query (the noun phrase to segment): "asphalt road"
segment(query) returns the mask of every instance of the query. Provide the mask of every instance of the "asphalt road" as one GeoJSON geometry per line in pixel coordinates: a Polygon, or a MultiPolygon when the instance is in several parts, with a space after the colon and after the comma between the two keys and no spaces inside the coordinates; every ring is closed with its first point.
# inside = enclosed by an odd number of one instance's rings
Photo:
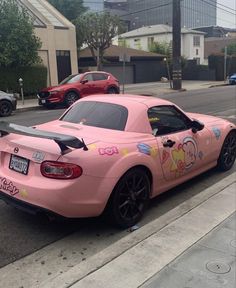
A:
{"type": "MultiPolygon", "coordinates": [[[[42,219],[31,216],[6,205],[4,202],[0,201],[0,267],[2,267],[35,251],[36,251],[73,233],[73,249],[76,249],[83,259],[97,252],[130,232],[116,230],[105,223],[103,218],[89,219],[69,221],[65,223],[57,222],[49,222],[42,219]]],[[[236,123],[235,113],[236,103],[236,87],[222,87],[200,90],[189,92],[174,93],[160,96],[174,102],[186,111],[202,113],[214,115],[225,118],[236,123]]],[[[158,217],[194,195],[201,193],[202,190],[212,185],[236,170],[236,164],[233,169],[226,173],[219,173],[214,169],[168,192],[153,200],[143,220],[139,225],[140,226],[158,217]]],[[[64,109],[48,110],[40,109],[35,111],[16,112],[13,116],[3,119],[7,121],[29,126],[49,121],[55,119],[61,115],[64,109]]]]}

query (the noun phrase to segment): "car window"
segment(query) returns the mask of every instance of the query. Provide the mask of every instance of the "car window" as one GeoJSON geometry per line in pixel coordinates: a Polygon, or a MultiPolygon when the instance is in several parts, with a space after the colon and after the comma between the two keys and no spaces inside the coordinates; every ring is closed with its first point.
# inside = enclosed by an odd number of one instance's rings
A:
{"type": "Polygon", "coordinates": [[[93,76],[94,81],[99,81],[108,79],[108,75],[104,73],[94,73],[93,76]]]}
{"type": "Polygon", "coordinates": [[[93,78],[92,74],[87,74],[87,76],[86,74],[82,80],[88,80],[88,83],[90,81],[94,81],[93,78]]]}
{"type": "Polygon", "coordinates": [[[90,126],[123,131],[125,127],[127,120],[128,115],[128,111],[126,107],[119,105],[110,103],[91,101],[82,101],[84,102],[79,102],[73,106],[71,108],[65,115],[60,118],[60,120],[68,122],[80,124],[90,126]]]}
{"type": "Polygon", "coordinates": [[[76,75],[71,75],[66,78],[61,82],[58,84],[61,85],[68,83],[74,83],[80,81],[80,80],[82,76],[82,74],[78,74],[76,75]]]}
{"type": "Polygon", "coordinates": [[[186,116],[174,106],[168,105],[170,106],[158,106],[152,107],[148,109],[148,118],[152,129],[153,135],[157,136],[164,135],[181,131],[189,129],[191,126],[191,122],[188,118],[187,116],[186,116]]]}

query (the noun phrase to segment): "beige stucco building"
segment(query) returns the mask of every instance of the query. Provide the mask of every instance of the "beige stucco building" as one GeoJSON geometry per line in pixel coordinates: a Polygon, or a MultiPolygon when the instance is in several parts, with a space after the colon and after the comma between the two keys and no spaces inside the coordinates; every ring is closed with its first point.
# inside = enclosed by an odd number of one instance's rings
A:
{"type": "MultiPolygon", "coordinates": [[[[149,51],[150,47],[154,42],[159,43],[165,43],[170,46],[171,50],[173,38],[172,31],[172,27],[168,25],[160,24],[158,25],[148,26],[139,28],[135,30],[130,31],[120,35],[113,40],[113,44],[118,44],[123,45],[124,41],[126,46],[130,48],[137,49],[145,51],[149,51]]],[[[188,59],[195,59],[199,65],[204,63],[204,32],[197,31],[185,28],[181,28],[181,55],[188,59]]]]}
{"type": "Polygon", "coordinates": [[[36,36],[38,36],[42,42],[42,46],[38,53],[42,59],[43,63],[48,69],[48,85],[56,85],[63,79],[69,75],[72,74],[78,73],[76,37],[75,26],[69,21],[51,5],[45,0],[17,0],[20,6],[26,8],[28,13],[33,20],[36,36]]]}

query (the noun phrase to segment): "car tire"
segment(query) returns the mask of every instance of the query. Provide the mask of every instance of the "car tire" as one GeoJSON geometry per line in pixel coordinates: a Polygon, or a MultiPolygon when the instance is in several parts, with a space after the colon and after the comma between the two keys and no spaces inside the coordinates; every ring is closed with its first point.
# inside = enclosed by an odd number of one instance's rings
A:
{"type": "Polygon", "coordinates": [[[122,177],[117,184],[114,189],[109,200],[107,208],[107,214],[108,218],[112,223],[121,228],[127,228],[131,227],[137,223],[142,217],[147,207],[149,201],[150,193],[150,181],[147,175],[143,169],[139,168],[133,168],[126,173],[122,177]]]}
{"type": "Polygon", "coordinates": [[[118,91],[119,90],[115,87],[110,87],[109,89],[108,87],[107,94],[119,94],[118,91]]]}
{"type": "Polygon", "coordinates": [[[11,114],[13,110],[12,104],[8,101],[7,100],[3,100],[1,101],[0,102],[0,117],[6,117],[10,115],[11,115],[11,114]]]}
{"type": "Polygon", "coordinates": [[[69,107],[75,102],[79,99],[79,95],[75,92],[73,91],[71,91],[67,93],[64,99],[64,104],[65,102],[66,107],[69,107]]]}
{"type": "Polygon", "coordinates": [[[218,160],[217,164],[217,168],[222,171],[227,171],[231,169],[234,164],[236,156],[236,130],[232,131],[226,136],[226,137],[222,146],[220,154],[218,160]]]}

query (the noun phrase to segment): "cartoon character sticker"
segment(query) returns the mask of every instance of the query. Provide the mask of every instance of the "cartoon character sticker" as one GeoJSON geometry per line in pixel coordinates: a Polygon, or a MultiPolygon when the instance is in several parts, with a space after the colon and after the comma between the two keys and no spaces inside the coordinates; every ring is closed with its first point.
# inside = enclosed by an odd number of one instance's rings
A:
{"type": "Polygon", "coordinates": [[[191,168],[194,164],[196,161],[198,154],[196,141],[191,137],[185,137],[182,144],[179,144],[178,148],[171,151],[171,154],[170,154],[172,162],[170,169],[170,171],[176,173],[176,177],[182,174],[185,170],[191,168]]]}
{"type": "Polygon", "coordinates": [[[185,153],[185,164],[187,169],[191,167],[195,162],[197,157],[197,147],[196,143],[193,138],[189,137],[186,137],[183,142],[183,150],[185,153]]]}
{"type": "Polygon", "coordinates": [[[201,160],[203,159],[203,152],[201,151],[199,151],[198,155],[201,160]]]}
{"type": "Polygon", "coordinates": [[[98,149],[99,155],[106,155],[111,156],[115,154],[119,154],[119,151],[117,147],[113,146],[113,147],[100,148],[98,149]]]}
{"type": "Polygon", "coordinates": [[[155,147],[151,147],[150,145],[143,143],[139,143],[137,146],[139,152],[150,156],[155,157],[157,154],[157,149],[155,147]]]}
{"type": "Polygon", "coordinates": [[[217,127],[213,127],[212,130],[216,138],[216,140],[220,140],[219,139],[221,135],[221,130],[217,127]]]}
{"type": "Polygon", "coordinates": [[[183,149],[183,146],[180,144],[177,149],[172,150],[171,153],[172,162],[170,170],[171,172],[175,172],[177,176],[183,172],[185,168],[185,153],[183,149]]]}
{"type": "Polygon", "coordinates": [[[9,193],[13,196],[19,193],[20,192],[18,188],[14,185],[13,184],[12,182],[7,180],[6,178],[1,178],[0,176],[0,191],[1,189],[9,193]]]}
{"type": "Polygon", "coordinates": [[[163,165],[168,159],[170,157],[170,153],[165,150],[163,150],[162,155],[162,159],[161,164],[163,165]]]}

